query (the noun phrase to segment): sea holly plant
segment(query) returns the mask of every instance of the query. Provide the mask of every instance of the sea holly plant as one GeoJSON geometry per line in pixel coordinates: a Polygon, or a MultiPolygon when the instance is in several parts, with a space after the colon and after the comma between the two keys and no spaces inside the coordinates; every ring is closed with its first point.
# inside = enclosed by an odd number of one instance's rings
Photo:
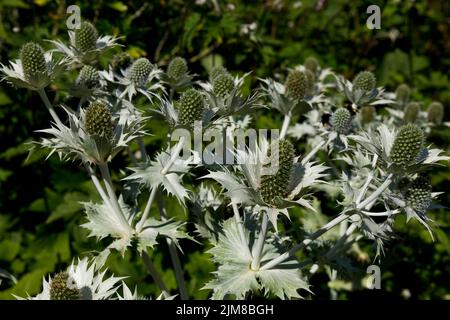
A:
{"type": "Polygon", "coordinates": [[[395,218],[404,214],[407,221],[417,220],[433,235],[434,224],[427,212],[438,207],[439,192],[434,191],[429,176],[435,167],[450,160],[442,151],[426,142],[431,127],[445,125],[444,105],[436,101],[429,104],[411,100],[411,87],[402,84],[393,93],[378,85],[374,73],[365,70],[355,74],[352,81],[322,65],[317,58],[311,57],[272,78],[256,79],[256,88],[244,91],[244,82],[252,78],[252,72],[237,74],[222,65],[215,65],[204,78],[193,74],[185,57],[171,57],[161,64],[144,56],[132,58],[124,45],[118,53],[120,38],[100,35],[93,24],[84,20],[79,29],[69,32],[69,45],[60,40],[24,44],[17,60],[1,66],[2,80],[18,88],[37,91],[50,114],[49,128],[38,128],[32,150],[42,148],[48,151],[48,157],[58,156],[61,161],[73,161],[86,173],[100,197],[83,202],[84,221],[79,227],[88,230],[88,236],[98,239],[103,249],[73,262],[67,269],[46,276],[43,281],[42,292],[24,299],[50,300],[145,299],[138,288],[129,288],[125,283],[129,275],[112,276],[107,268],[111,253],[116,251],[122,256],[131,251],[146,266],[160,292],[159,299],[189,299],[186,269],[180,258],[188,244],[203,248],[216,267],[209,280],[199,286],[197,290],[209,290],[211,299],[250,299],[257,297],[288,299],[313,298],[315,289],[309,282],[310,275],[324,271],[332,281],[359,269],[351,254],[355,252],[366,261],[369,256],[382,260],[385,248],[395,236],[395,218]],[[55,106],[47,96],[45,89],[58,81],[62,71],[75,79],[68,93],[70,98],[55,106]],[[177,281],[177,290],[170,290],[153,262],[155,248],[169,255],[177,281]],[[279,113],[283,119],[277,128],[259,128],[255,124],[261,112],[279,113]],[[162,134],[153,125],[158,117],[165,123],[165,141],[150,152],[145,137],[162,134]],[[185,213],[184,217],[174,214],[165,203],[171,200],[185,213]],[[372,241],[376,248],[373,252],[363,252],[358,243],[372,241]],[[323,209],[335,206],[340,213],[332,217],[323,209]],[[333,205],[321,206],[319,201],[336,201],[333,205]],[[55,46],[45,52],[41,44],[55,46]],[[111,172],[119,163],[124,165],[116,172],[111,172]]]}

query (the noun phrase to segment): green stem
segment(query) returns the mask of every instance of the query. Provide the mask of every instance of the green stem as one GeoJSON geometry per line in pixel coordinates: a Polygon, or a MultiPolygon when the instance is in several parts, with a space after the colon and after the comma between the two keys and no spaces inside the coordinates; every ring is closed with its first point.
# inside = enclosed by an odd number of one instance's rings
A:
{"type": "Polygon", "coordinates": [[[147,202],[142,216],[136,226],[136,232],[139,233],[141,232],[144,224],[148,217],[151,207],[152,204],[155,198],[157,191],[158,187],[154,187],[151,191],[150,195],[147,202]]]}
{"type": "Polygon", "coordinates": [[[63,124],[53,107],[49,100],[47,95],[45,91],[45,89],[39,89],[38,92],[41,98],[52,117],[58,127],[62,127],[63,125],[63,124]]]}
{"type": "Polygon", "coordinates": [[[393,175],[391,172],[381,186],[368,197],[363,201],[356,206],[356,210],[360,210],[364,209],[375,200],[376,200],[378,196],[388,188],[392,182],[393,175]]]}
{"type": "Polygon", "coordinates": [[[251,266],[252,270],[259,270],[263,251],[266,238],[266,236],[268,228],[268,215],[264,213],[263,214],[261,228],[256,245],[254,248],[253,253],[253,257],[251,266]]]}
{"type": "Polygon", "coordinates": [[[242,243],[245,244],[246,252],[247,255],[250,260],[253,260],[251,251],[250,250],[245,234],[242,220],[241,219],[237,205],[235,202],[231,202],[235,220],[238,230],[242,243]]]}
{"type": "Polygon", "coordinates": [[[281,130],[279,139],[282,140],[285,138],[289,125],[291,118],[291,113],[287,113],[289,114],[285,115],[281,130]]]}
{"type": "MultiPolygon", "coordinates": [[[[188,295],[185,281],[184,279],[183,270],[181,266],[181,262],[179,257],[175,243],[169,238],[166,238],[167,243],[169,248],[169,251],[174,269],[177,281],[179,288],[180,296],[181,300],[188,300],[188,295]]],[[[157,202],[161,218],[165,221],[167,218],[167,214],[165,206],[164,200],[159,192],[157,194],[157,202]]]]}
{"type": "Polygon", "coordinates": [[[145,251],[142,251],[141,254],[142,259],[154,281],[163,293],[163,294],[166,298],[169,297],[168,290],[161,276],[157,270],[155,266],[148,255],[145,251]]]}
{"type": "Polygon", "coordinates": [[[304,165],[318,152],[321,148],[327,145],[328,145],[329,141],[322,140],[322,141],[317,144],[306,156],[302,159],[301,164],[304,165]]]}

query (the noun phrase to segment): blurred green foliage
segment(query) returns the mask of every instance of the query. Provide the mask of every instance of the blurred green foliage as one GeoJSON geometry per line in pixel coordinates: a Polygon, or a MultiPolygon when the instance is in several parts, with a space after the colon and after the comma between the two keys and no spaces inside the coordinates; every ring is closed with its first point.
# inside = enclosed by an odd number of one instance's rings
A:
{"type": "MultiPolygon", "coordinates": [[[[254,72],[246,87],[255,86],[257,77],[283,77],[287,68],[302,63],[307,56],[315,56],[323,66],[328,66],[350,78],[360,70],[367,69],[374,71],[380,84],[393,91],[399,83],[405,82],[414,88],[413,99],[421,102],[424,109],[432,100],[442,101],[446,109],[446,121],[450,115],[450,82],[448,76],[450,65],[450,2],[437,0],[397,1],[358,0],[254,1],[196,1],[164,0],[147,2],[125,1],[77,1],[83,18],[93,21],[101,33],[119,35],[132,57],[145,56],[164,67],[173,56],[185,56],[192,71],[204,77],[211,65],[223,63],[234,73],[254,72]],[[369,30],[365,23],[368,16],[365,9],[372,4],[380,5],[382,15],[380,30],[369,30]]],[[[98,199],[92,185],[77,163],[62,163],[55,155],[45,162],[46,152],[41,150],[28,158],[29,143],[41,136],[34,131],[48,127],[49,118],[38,97],[33,93],[12,88],[2,82],[0,93],[0,281],[0,299],[12,299],[12,294],[36,294],[40,289],[42,276],[66,267],[73,258],[102,248],[101,244],[87,237],[87,231],[78,226],[85,220],[79,202],[98,199]]],[[[436,224],[436,242],[432,243],[422,227],[414,223],[406,224],[403,218],[397,220],[398,239],[390,244],[381,265],[382,275],[382,296],[392,298],[410,297],[423,299],[450,298],[449,288],[450,218],[444,209],[430,213],[436,224]]],[[[42,39],[66,38],[66,1],[28,0],[0,0],[0,53],[2,64],[17,57],[20,46],[33,39],[48,47],[42,39]]],[[[201,244],[182,242],[185,253],[182,258],[190,296],[197,299],[208,298],[208,291],[199,290],[210,277],[214,267],[201,244]]],[[[140,293],[155,296],[158,291],[139,258],[128,252],[123,258],[116,254],[107,261],[114,274],[130,276],[126,281],[132,287],[137,284],[140,293]]],[[[152,255],[170,290],[177,288],[166,245],[164,241],[152,255]]],[[[446,191],[450,175],[447,167],[437,169],[432,180],[435,190],[446,192],[439,198],[444,206],[450,206],[450,196],[446,191]]],[[[153,135],[144,141],[153,152],[157,150],[166,131],[163,124],[151,119],[149,129],[153,135]]],[[[450,129],[438,128],[433,131],[427,141],[449,151],[450,129]]],[[[316,298],[329,299],[328,278],[320,273],[311,279],[316,298]]],[[[265,111],[255,117],[259,127],[280,127],[280,118],[265,111]]],[[[55,104],[63,102],[68,75],[61,83],[61,87],[51,86],[51,98],[55,104]]],[[[335,214],[335,199],[323,192],[320,206],[327,215],[335,214]]],[[[364,298],[364,290],[348,291],[341,285],[337,298],[364,298]]],[[[185,213],[176,205],[170,205],[168,212],[186,220],[185,213]]],[[[294,226],[300,227],[302,211],[293,215],[294,226]]],[[[124,158],[115,160],[114,167],[123,167],[124,158]]],[[[112,53],[101,58],[105,66],[112,53]]],[[[113,179],[121,179],[120,172],[113,179]]],[[[301,140],[297,148],[302,151],[301,140]]]]}

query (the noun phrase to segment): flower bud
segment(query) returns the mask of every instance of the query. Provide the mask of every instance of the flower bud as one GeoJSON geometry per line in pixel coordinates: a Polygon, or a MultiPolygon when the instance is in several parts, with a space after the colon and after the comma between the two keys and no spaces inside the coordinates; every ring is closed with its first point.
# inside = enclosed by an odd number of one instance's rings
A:
{"type": "Polygon", "coordinates": [[[69,276],[67,272],[60,272],[53,278],[50,284],[50,300],[80,300],[80,290],[78,289],[74,279],[69,276]]]}
{"type": "Polygon", "coordinates": [[[185,59],[181,57],[175,57],[170,63],[167,70],[167,75],[171,78],[177,81],[178,80],[182,78],[188,71],[188,68],[187,63],[185,59]]]}
{"type": "Polygon", "coordinates": [[[218,75],[213,82],[213,90],[216,95],[223,98],[227,96],[234,88],[234,81],[233,77],[229,74],[228,73],[225,73],[218,75]]]}
{"type": "Polygon", "coordinates": [[[432,102],[428,107],[428,121],[438,125],[442,123],[444,116],[444,109],[443,105],[439,102],[432,102]]]}
{"type": "Polygon", "coordinates": [[[85,129],[88,134],[102,137],[111,138],[113,134],[113,124],[111,112],[110,112],[108,107],[102,102],[96,101],[90,104],[85,113],[85,129]]]}
{"type": "Polygon", "coordinates": [[[80,85],[83,85],[88,88],[92,88],[98,85],[99,83],[100,78],[97,70],[91,66],[85,65],[80,71],[79,75],[76,82],[80,85]]]}
{"type": "Polygon", "coordinates": [[[308,70],[312,72],[313,74],[317,73],[317,72],[319,65],[319,64],[316,58],[312,57],[308,57],[305,61],[304,63],[304,67],[308,70]]]}
{"type": "Polygon", "coordinates": [[[152,65],[148,59],[144,58],[139,58],[134,62],[129,70],[129,72],[128,77],[131,82],[138,86],[142,86],[146,84],[147,82],[152,69],[152,65]]]}
{"type": "Polygon", "coordinates": [[[225,74],[229,74],[227,70],[227,69],[222,66],[216,66],[215,68],[214,66],[210,72],[209,77],[211,83],[213,83],[216,78],[220,75],[225,74]]]}
{"type": "Polygon", "coordinates": [[[428,177],[421,175],[411,182],[407,189],[405,198],[406,200],[406,204],[417,212],[422,214],[426,212],[431,203],[432,198],[431,197],[431,192],[432,188],[428,177]]]}
{"type": "Polygon", "coordinates": [[[331,118],[331,124],[333,128],[334,131],[341,134],[346,134],[350,132],[352,128],[352,116],[349,111],[345,108],[338,108],[333,114],[331,118]]]}
{"type": "Polygon", "coordinates": [[[292,98],[296,100],[301,100],[305,97],[306,91],[308,87],[308,80],[306,75],[303,71],[294,70],[289,73],[285,83],[286,90],[286,94],[292,98]]]}
{"type": "Polygon", "coordinates": [[[413,124],[406,124],[400,128],[393,143],[390,154],[391,161],[396,165],[401,166],[405,166],[411,164],[417,157],[423,146],[424,142],[424,135],[421,129],[417,126],[413,124]]]}
{"type": "Polygon", "coordinates": [[[420,105],[416,102],[410,102],[406,107],[404,113],[404,121],[408,123],[413,123],[416,121],[419,114],[420,109],[420,105]]]}
{"type": "Polygon", "coordinates": [[[131,64],[132,63],[132,59],[130,55],[126,52],[121,52],[116,54],[115,54],[112,60],[111,65],[114,72],[119,73],[121,69],[122,70],[126,70],[131,64]]]}
{"type": "Polygon", "coordinates": [[[192,128],[195,121],[201,121],[203,116],[205,105],[204,98],[202,94],[197,90],[193,89],[189,89],[182,94],[178,103],[179,111],[179,124],[192,128]]]}
{"type": "Polygon", "coordinates": [[[365,106],[361,108],[361,117],[362,123],[366,124],[370,123],[374,121],[376,116],[376,108],[372,106],[365,106]]]}
{"type": "Polygon", "coordinates": [[[404,104],[405,104],[409,101],[410,97],[411,90],[410,90],[409,86],[405,84],[402,84],[398,86],[396,90],[396,100],[401,103],[404,104]]]}
{"type": "Polygon", "coordinates": [[[372,72],[368,71],[362,71],[354,78],[353,83],[353,89],[356,90],[361,90],[365,92],[369,92],[373,90],[375,88],[376,84],[376,79],[372,72]]]}
{"type": "Polygon", "coordinates": [[[31,80],[37,76],[41,74],[46,74],[48,70],[47,65],[45,60],[44,51],[40,45],[33,42],[29,42],[23,46],[20,51],[20,59],[22,64],[24,75],[27,80],[31,80]]]}
{"type": "Polygon", "coordinates": [[[294,155],[294,149],[292,144],[286,140],[278,141],[278,153],[273,151],[273,144],[269,151],[269,156],[274,157],[278,156],[278,169],[275,174],[262,176],[259,191],[264,202],[276,206],[276,197],[285,198],[288,194],[288,188],[293,167],[294,155]]]}
{"type": "Polygon", "coordinates": [[[75,47],[83,53],[96,49],[96,44],[98,36],[98,33],[95,27],[89,22],[84,21],[81,25],[80,28],[75,30],[75,47]]]}

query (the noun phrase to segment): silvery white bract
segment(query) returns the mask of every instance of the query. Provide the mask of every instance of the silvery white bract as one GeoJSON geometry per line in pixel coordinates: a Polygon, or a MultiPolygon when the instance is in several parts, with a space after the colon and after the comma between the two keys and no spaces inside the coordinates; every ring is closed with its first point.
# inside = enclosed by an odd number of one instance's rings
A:
{"type": "Polygon", "coordinates": [[[132,116],[127,112],[121,112],[117,117],[112,139],[107,138],[97,139],[86,132],[84,126],[85,111],[82,108],[79,116],[64,107],[61,107],[66,111],[69,121],[69,126],[62,124],[54,124],[51,128],[37,131],[50,135],[50,138],[44,138],[37,144],[42,147],[51,149],[50,156],[54,153],[59,154],[60,158],[66,160],[79,160],[90,163],[102,163],[106,160],[109,161],[122,150],[127,147],[132,140],[145,134],[143,130],[143,121],[147,120],[138,114],[132,116]]]}
{"type": "MultiPolygon", "coordinates": [[[[225,299],[230,295],[235,298],[240,300],[246,298],[247,294],[261,292],[265,295],[274,295],[281,299],[302,298],[297,290],[302,289],[309,293],[309,285],[300,272],[298,263],[295,259],[286,261],[281,264],[276,268],[265,270],[252,270],[250,267],[252,261],[250,257],[246,254],[249,244],[242,241],[236,224],[233,219],[229,219],[223,222],[221,235],[220,233],[218,243],[208,251],[214,260],[219,266],[214,279],[205,285],[204,289],[213,289],[213,294],[212,299],[225,299]]],[[[263,262],[270,260],[278,256],[279,252],[278,248],[279,244],[272,238],[267,238],[266,244],[262,258],[263,262]]],[[[248,218],[248,226],[245,230],[245,235],[247,239],[257,237],[256,231],[257,225],[252,225],[248,218]]]]}
{"type": "Polygon", "coordinates": [[[84,52],[80,50],[76,47],[75,40],[75,32],[70,30],[68,31],[69,41],[69,46],[60,40],[47,40],[56,47],[52,51],[62,54],[67,60],[69,64],[89,64],[97,60],[100,54],[107,50],[119,45],[117,42],[119,38],[110,35],[100,36],[96,39],[95,43],[95,47],[88,51],[84,52]]]}
{"type": "Polygon", "coordinates": [[[67,59],[56,59],[50,50],[44,54],[47,72],[43,73],[37,73],[30,79],[26,79],[21,60],[17,59],[9,62],[9,66],[0,64],[0,71],[2,75],[1,81],[6,81],[15,86],[20,88],[24,88],[37,91],[43,89],[49,85],[56,77],[60,73],[66,68],[68,63],[67,59]]]}
{"type": "MultiPolygon", "coordinates": [[[[89,261],[89,259],[85,257],[77,262],[73,261],[66,271],[73,286],[80,291],[80,300],[100,300],[111,299],[118,289],[118,282],[125,277],[105,277],[107,270],[101,272],[97,270],[95,263],[89,261]]],[[[24,298],[30,300],[51,300],[51,288],[52,278],[50,275],[47,281],[44,276],[43,283],[43,288],[42,292],[33,297],[24,298]]],[[[16,296],[17,299],[25,299],[16,296]]]]}

